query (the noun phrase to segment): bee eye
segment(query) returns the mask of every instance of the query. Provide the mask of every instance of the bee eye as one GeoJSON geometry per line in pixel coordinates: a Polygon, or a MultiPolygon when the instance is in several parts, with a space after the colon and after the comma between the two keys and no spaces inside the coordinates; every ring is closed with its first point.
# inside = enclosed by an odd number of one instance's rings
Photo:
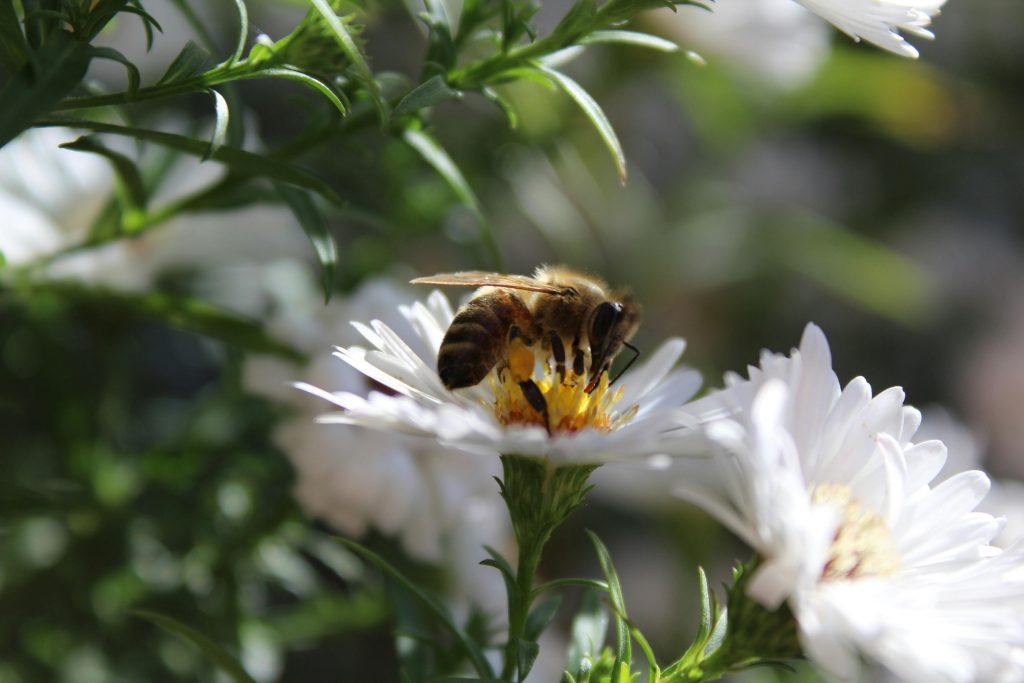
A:
{"type": "Polygon", "coordinates": [[[611,330],[616,321],[620,317],[622,310],[622,304],[615,302],[606,302],[599,305],[595,310],[591,320],[590,332],[591,344],[596,340],[604,339],[611,330]]]}

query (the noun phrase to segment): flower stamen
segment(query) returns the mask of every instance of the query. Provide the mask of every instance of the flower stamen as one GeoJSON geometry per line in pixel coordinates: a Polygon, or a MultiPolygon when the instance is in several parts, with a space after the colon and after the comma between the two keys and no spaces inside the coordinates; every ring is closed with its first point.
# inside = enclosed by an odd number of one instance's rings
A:
{"type": "Polygon", "coordinates": [[[550,357],[537,365],[534,350],[517,338],[509,342],[508,363],[487,378],[495,396],[494,410],[497,418],[502,425],[536,425],[545,427],[550,433],[574,433],[589,427],[605,432],[609,432],[627,422],[637,413],[637,405],[622,413],[614,409],[625,391],[622,385],[612,391],[607,371],[602,373],[593,391],[586,393],[587,377],[577,373],[550,357]],[[523,386],[533,383],[546,405],[546,412],[537,408],[533,389],[528,396],[523,386]]]}
{"type": "Polygon", "coordinates": [[[879,515],[863,507],[853,495],[851,488],[847,485],[827,483],[816,486],[812,494],[814,504],[834,505],[840,512],[840,520],[821,575],[821,581],[848,580],[871,577],[891,576],[899,571],[901,562],[896,544],[888,527],[879,515]]]}

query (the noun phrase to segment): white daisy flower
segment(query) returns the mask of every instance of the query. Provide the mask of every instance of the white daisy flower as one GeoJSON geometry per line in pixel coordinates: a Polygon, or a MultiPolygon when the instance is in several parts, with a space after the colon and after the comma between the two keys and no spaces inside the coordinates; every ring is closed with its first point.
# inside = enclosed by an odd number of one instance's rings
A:
{"type": "Polygon", "coordinates": [[[289,407],[292,412],[275,430],[274,440],[295,467],[295,496],[304,511],[342,532],[357,539],[371,530],[396,538],[410,558],[446,567],[453,579],[446,597],[450,605],[462,613],[471,603],[496,616],[505,602],[500,574],[478,563],[486,557],[481,546],[487,543],[509,554],[513,549],[510,525],[493,477],[502,472],[497,460],[489,460],[439,447],[436,443],[398,433],[369,430],[343,425],[325,429],[313,420],[322,410],[322,402],[292,389],[290,382],[295,378],[364,396],[374,387],[372,379],[331,357],[332,342],[355,341],[358,334],[347,321],[352,317],[382,317],[397,329],[413,334],[399,312],[400,303],[409,300],[406,292],[386,278],[368,281],[349,297],[337,297],[326,308],[315,282],[308,276],[304,292],[292,282],[291,294],[267,324],[271,333],[309,354],[311,361],[303,367],[277,358],[255,357],[246,360],[245,382],[248,389],[289,407]]]}
{"type": "Polygon", "coordinates": [[[919,52],[900,35],[900,31],[930,39],[935,35],[927,29],[944,4],[946,0],[795,0],[831,23],[856,41],[865,40],[900,55],[912,58],[918,57],[919,52]]]}
{"type": "Polygon", "coordinates": [[[787,602],[796,620],[805,655],[838,681],[857,678],[861,656],[880,664],[905,680],[961,683],[1009,680],[1024,675],[1024,547],[1002,551],[990,545],[1002,521],[975,510],[989,489],[989,479],[980,471],[965,471],[930,487],[947,458],[941,441],[912,442],[921,413],[903,405],[903,390],[894,387],[874,396],[864,378],[856,378],[842,389],[831,367],[830,351],[821,329],[809,324],[799,348],[789,357],[765,353],[748,380],[727,376],[727,388],[692,404],[694,414],[719,415],[703,426],[713,454],[680,483],[676,494],[707,509],[756,551],[761,560],[747,587],[749,596],[771,610],[787,602]]]}
{"type": "Polygon", "coordinates": [[[553,465],[578,465],[640,459],[670,451],[680,430],[675,411],[698,390],[701,376],[693,370],[672,370],[686,346],[682,339],[669,339],[636,369],[625,374],[617,388],[610,385],[607,373],[590,393],[585,392],[585,379],[568,370],[560,375],[547,361],[535,362],[526,347],[512,348],[513,362],[534,367],[532,378],[542,393],[548,410],[548,423],[525,396],[510,372],[494,370],[477,386],[450,391],[445,388],[436,370],[437,351],[454,314],[448,299],[436,290],[423,302],[401,307],[401,312],[416,331],[414,338],[404,337],[379,320],[352,323],[370,345],[338,348],[335,355],[387,390],[364,396],[349,392],[331,392],[303,382],[296,386],[341,407],[344,411],[320,417],[319,422],[357,425],[426,438],[449,450],[486,455],[516,455],[548,458],[553,465]]]}

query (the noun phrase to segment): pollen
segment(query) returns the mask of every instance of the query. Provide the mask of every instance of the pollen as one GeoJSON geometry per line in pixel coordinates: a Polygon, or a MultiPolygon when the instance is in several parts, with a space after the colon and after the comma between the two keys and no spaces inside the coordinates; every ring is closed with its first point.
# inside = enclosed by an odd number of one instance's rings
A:
{"type": "Polygon", "coordinates": [[[880,516],[862,506],[854,497],[849,486],[838,484],[822,484],[815,487],[811,498],[815,504],[830,504],[836,506],[840,513],[840,521],[821,575],[821,581],[852,580],[863,578],[891,576],[898,572],[901,564],[897,546],[888,527],[880,516]]]}
{"type": "Polygon", "coordinates": [[[617,408],[624,391],[624,387],[611,388],[608,373],[603,373],[593,391],[586,393],[587,376],[574,374],[571,369],[557,368],[550,357],[537,364],[535,352],[518,340],[513,340],[509,345],[507,365],[488,376],[495,397],[494,410],[499,422],[504,425],[534,425],[545,427],[552,435],[558,433],[574,433],[587,428],[609,432],[629,421],[637,412],[637,405],[623,412],[617,408]],[[533,401],[523,386],[532,382],[543,399],[542,405],[534,395],[533,401]]]}

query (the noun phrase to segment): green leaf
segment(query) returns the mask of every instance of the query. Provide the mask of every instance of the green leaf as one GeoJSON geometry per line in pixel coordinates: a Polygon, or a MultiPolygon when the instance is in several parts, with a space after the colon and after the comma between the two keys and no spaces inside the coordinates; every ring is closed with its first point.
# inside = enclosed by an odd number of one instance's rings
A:
{"type": "Polygon", "coordinates": [[[483,96],[498,106],[505,116],[510,129],[517,130],[519,122],[518,115],[510,102],[490,86],[484,86],[481,90],[483,96]]]}
{"type": "Polygon", "coordinates": [[[314,8],[321,16],[328,26],[339,45],[352,64],[359,79],[365,87],[379,114],[382,122],[388,119],[386,104],[381,97],[379,89],[367,62],[363,54],[345,23],[339,18],[326,0],[310,0],[314,8]]]}
{"type": "Polygon", "coordinates": [[[526,641],[519,639],[512,639],[516,644],[515,651],[517,655],[517,660],[518,680],[525,680],[533,665],[539,653],[539,644],[534,641],[526,641]]]}
{"type": "Polygon", "coordinates": [[[215,124],[209,145],[208,152],[203,156],[204,160],[211,158],[225,143],[227,135],[230,118],[230,112],[228,104],[225,98],[216,90],[210,89],[209,93],[213,96],[215,109],[215,124]]]}
{"type": "MultiPolygon", "coordinates": [[[[333,204],[344,205],[343,201],[329,185],[319,178],[296,166],[224,144],[210,158],[226,165],[234,172],[242,177],[261,176],[316,192],[333,204]]],[[[61,117],[41,120],[35,125],[42,126],[65,126],[131,137],[168,147],[201,158],[209,152],[209,143],[180,135],[83,119],[65,118],[61,117]]]]}
{"type": "Polygon", "coordinates": [[[623,30],[600,30],[585,36],[579,40],[579,44],[606,44],[611,43],[637,46],[670,53],[680,51],[679,46],[675,43],[660,37],[645,33],[623,30]]]}
{"type": "Polygon", "coordinates": [[[578,1],[562,19],[552,32],[552,37],[558,44],[567,45],[572,43],[590,30],[595,19],[597,9],[595,0],[577,0],[578,1]]]}
{"type": "Polygon", "coordinates": [[[288,67],[263,68],[255,72],[240,74],[236,77],[222,81],[235,80],[244,80],[268,77],[273,77],[294,80],[315,90],[325,96],[338,111],[343,116],[347,114],[347,108],[332,88],[317,78],[288,67]]]}
{"type": "Polygon", "coordinates": [[[447,101],[462,98],[462,93],[449,87],[443,76],[438,75],[429,79],[412,90],[399,101],[394,110],[394,116],[400,116],[447,101]]]}
{"type": "Polygon", "coordinates": [[[621,183],[625,184],[627,175],[625,158],[619,139],[603,111],[597,103],[582,86],[569,77],[557,71],[538,64],[536,68],[562,88],[580,107],[596,129],[612,156],[621,183]]]}
{"type": "Polygon", "coordinates": [[[372,551],[353,541],[342,538],[336,539],[350,550],[373,564],[416,597],[448,630],[461,645],[474,668],[481,678],[494,679],[494,673],[489,663],[475,642],[454,621],[444,606],[431,596],[426,593],[384,559],[372,551]]]}
{"type": "Polygon", "coordinates": [[[449,185],[461,203],[469,210],[476,220],[481,231],[481,240],[495,262],[495,268],[501,265],[501,258],[488,222],[473,191],[457,166],[441,145],[424,131],[410,128],[403,132],[403,139],[429,163],[449,185]]]}
{"type": "Polygon", "coordinates": [[[107,59],[121,63],[126,68],[128,76],[128,86],[127,91],[130,97],[134,97],[137,92],[140,85],[141,77],[139,69],[126,57],[120,52],[112,48],[106,47],[91,47],[90,50],[93,58],[100,58],[107,59]]]}
{"type": "Polygon", "coordinates": [[[157,83],[157,85],[173,83],[190,79],[199,75],[211,67],[214,61],[213,57],[207,49],[189,40],[172,62],[164,74],[157,83]]]}
{"type": "Polygon", "coordinates": [[[566,669],[575,678],[581,679],[585,676],[584,671],[589,665],[585,663],[596,660],[604,645],[609,619],[608,612],[594,590],[584,590],[579,609],[573,620],[570,635],[570,644],[567,652],[566,669]]]}
{"type": "Polygon", "coordinates": [[[625,676],[625,681],[629,681],[629,673],[632,661],[631,642],[631,636],[627,618],[624,599],[621,589],[621,585],[607,549],[597,535],[588,529],[587,534],[594,546],[603,573],[608,583],[608,591],[613,611],[617,642],[615,663],[613,669],[613,681],[617,681],[620,677],[625,676]]]}
{"type": "Polygon", "coordinates": [[[92,56],[91,46],[74,40],[67,32],[59,31],[50,35],[48,40],[32,56],[0,91],[0,102],[5,103],[0,109],[0,148],[30,125],[36,117],[49,113],[84,77],[92,56]]]}
{"type": "Polygon", "coordinates": [[[329,302],[334,288],[334,272],[338,259],[338,251],[335,239],[321,213],[308,192],[277,182],[275,188],[279,194],[287,203],[312,244],[321,269],[325,304],[329,302]]]}
{"type": "Polygon", "coordinates": [[[524,636],[529,640],[534,641],[538,640],[540,636],[550,623],[554,617],[562,601],[562,597],[557,595],[545,600],[535,607],[528,615],[524,632],[524,636]]]}
{"type": "Polygon", "coordinates": [[[27,61],[29,53],[29,47],[21,28],[19,20],[12,0],[0,0],[0,67],[9,74],[13,74],[27,61]]]}
{"type": "Polygon", "coordinates": [[[242,59],[248,36],[249,25],[247,9],[244,0],[234,0],[239,16],[240,25],[239,28],[239,34],[235,50],[227,63],[228,66],[235,64],[242,59]]]}
{"type": "Polygon", "coordinates": [[[225,674],[236,683],[257,683],[245,671],[235,657],[222,647],[198,631],[178,621],[164,615],[154,612],[142,610],[136,610],[132,613],[153,623],[170,633],[194,645],[225,674]]]}
{"type": "Polygon", "coordinates": [[[85,136],[59,146],[62,148],[77,151],[93,153],[104,157],[112,164],[117,175],[124,188],[127,200],[132,208],[139,210],[144,209],[147,199],[145,185],[140,172],[134,161],[128,157],[104,146],[96,136],[85,136]]]}
{"type": "Polygon", "coordinates": [[[710,635],[715,616],[712,611],[712,599],[706,575],[702,567],[698,567],[698,576],[700,595],[700,625],[696,636],[693,642],[704,642],[710,635]]]}

